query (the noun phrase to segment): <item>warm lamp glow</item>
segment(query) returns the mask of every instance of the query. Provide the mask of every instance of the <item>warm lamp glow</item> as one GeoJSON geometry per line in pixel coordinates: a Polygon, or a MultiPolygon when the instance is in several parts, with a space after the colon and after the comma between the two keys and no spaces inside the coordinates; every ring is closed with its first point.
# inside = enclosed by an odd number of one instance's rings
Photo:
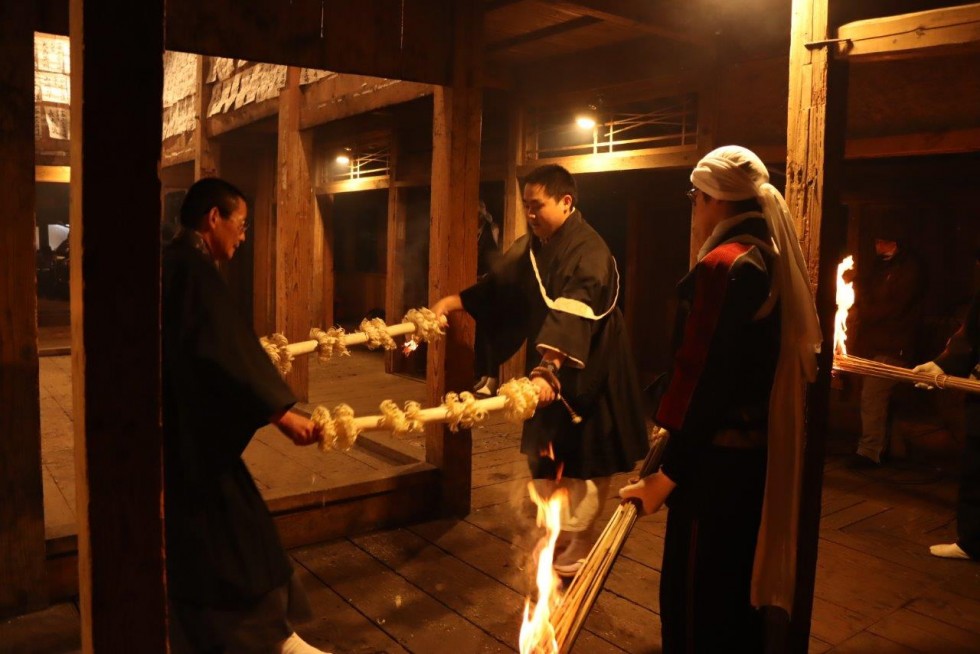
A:
{"type": "Polygon", "coordinates": [[[575,120],[577,126],[583,129],[593,129],[596,125],[596,120],[591,116],[585,115],[579,115],[575,120]]]}
{"type": "Polygon", "coordinates": [[[350,157],[346,154],[341,154],[336,157],[336,163],[343,166],[346,166],[350,164],[350,157]]]}

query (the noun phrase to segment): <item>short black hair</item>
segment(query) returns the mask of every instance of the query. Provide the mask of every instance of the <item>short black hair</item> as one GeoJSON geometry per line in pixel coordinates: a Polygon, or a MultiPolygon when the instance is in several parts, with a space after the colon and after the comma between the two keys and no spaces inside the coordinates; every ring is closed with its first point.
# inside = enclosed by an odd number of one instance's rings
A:
{"type": "Polygon", "coordinates": [[[201,220],[212,208],[217,207],[222,218],[228,219],[238,206],[239,201],[245,202],[245,196],[237,187],[222,179],[212,177],[201,179],[194,183],[187,192],[180,209],[180,223],[183,228],[194,229],[200,225],[201,220]]]}
{"type": "Polygon", "coordinates": [[[572,196],[572,207],[576,206],[578,200],[576,183],[570,172],[562,166],[555,164],[548,164],[536,168],[524,178],[524,186],[533,184],[542,186],[548,196],[557,201],[566,195],[572,196]]]}

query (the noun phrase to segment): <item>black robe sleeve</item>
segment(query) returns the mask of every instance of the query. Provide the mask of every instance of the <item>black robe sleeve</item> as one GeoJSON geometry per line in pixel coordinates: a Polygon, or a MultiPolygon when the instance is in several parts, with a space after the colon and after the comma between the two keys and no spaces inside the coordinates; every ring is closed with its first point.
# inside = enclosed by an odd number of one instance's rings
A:
{"type": "Polygon", "coordinates": [[[540,329],[533,343],[540,354],[549,349],[558,351],[567,356],[567,365],[576,368],[585,368],[588,364],[596,322],[595,318],[608,310],[618,293],[618,280],[612,258],[604,248],[590,251],[583,245],[566,258],[569,264],[555,276],[561,281],[552,300],[563,303],[568,308],[552,308],[547,313],[540,329]]]}
{"type": "Polygon", "coordinates": [[[197,445],[212,465],[223,466],[238,460],[256,430],[268,423],[273,415],[293,405],[297,400],[271,363],[250,326],[235,306],[226,285],[218,272],[206,259],[192,251],[183,253],[183,260],[175,263],[164,286],[164,354],[167,372],[165,381],[179,410],[180,431],[197,445]]]}
{"type": "Polygon", "coordinates": [[[492,371],[516,353],[528,337],[530,312],[524,287],[527,276],[527,253],[528,241],[526,237],[515,242],[497,263],[491,271],[475,284],[462,291],[460,295],[464,310],[476,320],[476,341],[489,350],[478,355],[488,357],[487,372],[492,371]]]}
{"type": "Polygon", "coordinates": [[[975,295],[967,312],[964,322],[949,340],[944,351],[934,361],[946,374],[965,377],[969,374],[978,361],[978,351],[977,346],[980,341],[980,295],[975,295]]]}

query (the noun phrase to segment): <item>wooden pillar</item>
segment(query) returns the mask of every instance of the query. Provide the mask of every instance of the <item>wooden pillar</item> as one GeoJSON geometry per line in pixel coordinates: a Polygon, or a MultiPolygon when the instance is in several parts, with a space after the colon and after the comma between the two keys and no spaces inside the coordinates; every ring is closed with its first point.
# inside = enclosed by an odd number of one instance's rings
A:
{"type": "Polygon", "coordinates": [[[72,362],[80,598],[83,652],[122,652],[163,653],[167,651],[162,508],[162,441],[160,387],[160,184],[158,173],[161,151],[164,1],[70,0],[71,62],[71,284],[72,362]],[[120,100],[121,87],[126,86],[125,102],[120,100]]]}
{"type": "Polygon", "coordinates": [[[822,327],[824,346],[819,357],[820,372],[816,383],[809,387],[806,400],[806,438],[797,558],[796,593],[787,642],[780,647],[780,651],[807,652],[816,568],[824,458],[825,454],[832,359],[832,337],[835,309],[836,267],[845,238],[846,227],[839,201],[839,177],[843,161],[846,84],[845,71],[832,59],[826,45],[809,45],[832,37],[828,15],[828,0],[793,0],[789,76],[786,200],[797,224],[822,327]]]}
{"type": "MultiPolygon", "coordinates": [[[[306,340],[317,316],[311,305],[315,300],[313,293],[317,286],[314,279],[316,273],[315,246],[317,213],[310,170],[312,155],[312,134],[299,131],[299,123],[302,95],[299,83],[300,68],[288,67],[287,82],[280,96],[278,137],[276,246],[276,331],[283,333],[290,342],[306,340]]],[[[309,356],[296,357],[287,379],[293,391],[302,402],[308,399],[309,375],[309,356]]]]}
{"type": "MultiPolygon", "coordinates": [[[[476,0],[463,0],[453,4],[453,77],[451,87],[436,87],[434,94],[432,182],[431,187],[430,265],[429,290],[430,302],[460,291],[474,282],[476,277],[477,223],[474,217],[478,209],[482,115],[482,92],[480,85],[482,58],[482,4],[476,0]]],[[[452,433],[442,425],[433,425],[427,430],[426,459],[442,470],[442,508],[446,514],[463,515],[470,511],[472,434],[467,429],[452,433]]],[[[447,338],[428,345],[427,387],[430,404],[439,403],[445,391],[467,389],[473,384],[473,323],[462,311],[451,315],[447,338]]]]}
{"type": "MultiPolygon", "coordinates": [[[[699,158],[717,147],[716,142],[719,113],[719,106],[717,90],[719,85],[719,80],[724,79],[724,72],[718,64],[714,63],[701,77],[698,92],[697,130],[696,139],[699,158]]],[[[690,240],[689,265],[692,269],[696,262],[698,252],[709,234],[699,234],[695,232],[695,227],[692,219],[690,229],[691,235],[690,240]]]]}
{"type": "MultiPolygon", "coordinates": [[[[387,322],[390,324],[400,320],[408,308],[405,304],[404,296],[405,280],[404,267],[406,240],[407,208],[406,191],[396,185],[399,147],[399,132],[397,128],[392,133],[390,150],[387,216],[385,310],[387,322]]],[[[404,371],[406,359],[396,350],[385,352],[385,366],[387,374],[404,371]]]]}
{"type": "Polygon", "coordinates": [[[334,325],[335,272],[335,247],[333,214],[334,202],[334,194],[317,197],[316,206],[318,213],[318,221],[321,226],[320,236],[322,243],[322,291],[322,317],[320,321],[324,328],[334,325]]]}
{"type": "Polygon", "coordinates": [[[9,191],[0,196],[0,366],[0,616],[37,609],[46,605],[44,520],[41,471],[37,307],[35,264],[34,63],[34,3],[6,2],[0,5],[0,85],[4,90],[4,99],[0,106],[0,176],[9,191]]]}
{"type": "Polygon", "coordinates": [[[260,336],[268,335],[275,331],[275,303],[276,291],[275,287],[276,251],[275,243],[276,225],[276,152],[263,150],[257,161],[257,176],[255,197],[251,209],[251,226],[248,236],[253,242],[253,327],[260,336]]]}
{"type": "Polygon", "coordinates": [[[197,123],[194,135],[194,179],[198,180],[207,177],[215,177],[219,175],[219,148],[217,144],[212,142],[208,130],[207,112],[210,100],[212,85],[207,83],[207,67],[210,62],[210,58],[204,55],[198,55],[196,65],[196,115],[197,123]]]}
{"type": "MultiPolygon", "coordinates": [[[[508,118],[508,131],[506,157],[506,168],[504,184],[504,209],[501,239],[501,248],[504,252],[519,238],[527,233],[527,224],[523,208],[522,195],[522,188],[517,171],[524,162],[524,143],[523,139],[524,113],[519,100],[512,103],[508,118]]],[[[525,371],[526,345],[500,367],[499,378],[501,382],[517,377],[523,376],[525,371]]]]}

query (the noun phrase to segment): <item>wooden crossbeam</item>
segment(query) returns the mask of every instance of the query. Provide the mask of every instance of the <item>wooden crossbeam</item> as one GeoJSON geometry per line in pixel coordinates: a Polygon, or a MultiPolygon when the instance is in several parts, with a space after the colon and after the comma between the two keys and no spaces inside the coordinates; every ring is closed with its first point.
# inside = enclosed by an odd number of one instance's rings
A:
{"type": "Polygon", "coordinates": [[[857,21],[843,25],[838,30],[836,55],[852,61],[867,61],[943,54],[952,51],[980,49],[980,3],[918,12],[894,16],[857,21]]]}
{"type": "Polygon", "coordinates": [[[351,116],[373,111],[433,94],[433,85],[388,80],[387,86],[381,86],[369,92],[364,92],[365,83],[377,85],[385,81],[377,78],[367,78],[359,76],[339,76],[321,79],[306,89],[300,113],[300,128],[305,129],[351,116]]]}
{"type": "Polygon", "coordinates": [[[541,40],[580,29],[602,22],[599,18],[588,16],[581,16],[572,20],[552,25],[536,30],[498,41],[488,44],[486,50],[487,54],[497,52],[521,45],[541,40]]]}
{"type": "Polygon", "coordinates": [[[633,3],[611,3],[606,0],[535,0],[538,2],[572,15],[594,17],[606,23],[632,29],[647,34],[661,37],[676,41],[700,45],[705,44],[705,40],[693,34],[666,26],[656,21],[651,14],[649,2],[633,3]]]}

